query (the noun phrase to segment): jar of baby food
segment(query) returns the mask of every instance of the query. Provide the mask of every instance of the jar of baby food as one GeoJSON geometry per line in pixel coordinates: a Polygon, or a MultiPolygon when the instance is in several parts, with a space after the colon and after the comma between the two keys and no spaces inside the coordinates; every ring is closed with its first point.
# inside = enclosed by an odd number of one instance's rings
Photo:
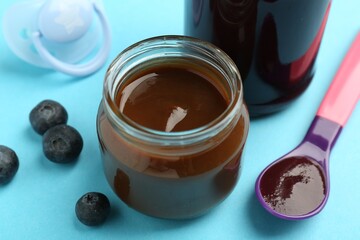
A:
{"type": "Polygon", "coordinates": [[[195,217],[204,213],[224,200],[233,190],[239,177],[241,166],[241,158],[249,127],[249,115],[243,100],[242,85],[239,73],[233,61],[222,51],[210,43],[183,36],[161,36],[142,41],[131,46],[118,55],[109,68],[105,76],[103,98],[100,104],[97,120],[97,130],[105,174],[110,185],[119,198],[129,206],[145,214],[161,218],[180,219],[195,217]]]}

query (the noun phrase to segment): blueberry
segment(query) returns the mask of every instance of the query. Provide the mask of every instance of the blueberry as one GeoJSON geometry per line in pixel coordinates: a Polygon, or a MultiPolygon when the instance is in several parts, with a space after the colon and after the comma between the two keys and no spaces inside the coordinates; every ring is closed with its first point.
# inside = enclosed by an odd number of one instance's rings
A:
{"type": "Polygon", "coordinates": [[[67,163],[72,161],[76,159],[80,154],[83,147],[83,140],[79,132],[74,128],[68,125],[62,124],[61,125],[57,125],[47,130],[43,136],[43,151],[46,157],[50,160],[57,163],[67,163]]]}
{"type": "Polygon", "coordinates": [[[44,100],[34,107],[31,111],[29,117],[30,122],[34,130],[41,135],[42,135],[50,128],[56,125],[63,124],[67,123],[68,115],[66,109],[59,103],[55,101],[51,100],[44,100]]]}
{"type": "Polygon", "coordinates": [[[11,149],[5,146],[1,145],[0,146],[0,184],[4,184],[9,182],[15,175],[19,167],[19,161],[17,156],[15,152],[11,149]]]}
{"type": "Polygon", "coordinates": [[[110,203],[108,199],[104,194],[97,192],[90,192],[83,195],[77,202],[75,208],[76,215],[80,222],[86,225],[90,226],[94,226],[102,224],[108,216],[110,212],[110,203]]]}

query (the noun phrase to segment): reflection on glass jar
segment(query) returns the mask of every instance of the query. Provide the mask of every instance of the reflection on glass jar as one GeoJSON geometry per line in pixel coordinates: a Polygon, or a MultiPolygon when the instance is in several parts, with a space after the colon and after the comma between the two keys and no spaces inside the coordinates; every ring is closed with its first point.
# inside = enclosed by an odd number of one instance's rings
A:
{"type": "Polygon", "coordinates": [[[194,217],[204,213],[221,202],[231,193],[237,182],[241,167],[241,158],[249,127],[249,115],[243,101],[242,85],[239,73],[231,59],[219,49],[209,43],[179,36],[164,36],[143,41],[128,48],[117,57],[110,66],[105,79],[103,99],[98,112],[97,127],[106,178],[114,191],[127,205],[143,213],[156,217],[177,219],[194,217]]]}
{"type": "Polygon", "coordinates": [[[251,116],[257,116],[275,112],[281,110],[304,92],[312,80],[315,72],[314,65],[324,31],[332,0],[203,0],[185,1],[186,11],[185,34],[212,42],[223,50],[234,60],[238,67],[243,80],[245,101],[248,105],[251,116]]]}

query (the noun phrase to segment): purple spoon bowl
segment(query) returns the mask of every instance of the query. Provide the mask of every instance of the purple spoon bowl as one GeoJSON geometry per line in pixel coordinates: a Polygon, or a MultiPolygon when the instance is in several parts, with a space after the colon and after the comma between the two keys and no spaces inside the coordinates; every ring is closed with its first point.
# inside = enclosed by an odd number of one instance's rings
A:
{"type": "Polygon", "coordinates": [[[269,212],[278,217],[289,220],[308,218],[320,212],[325,205],[329,196],[330,185],[329,176],[329,158],[330,152],[336,141],[342,129],[341,125],[318,116],[314,119],[306,135],[301,143],[293,150],[280,158],[263,170],[257,179],[255,188],[257,196],[262,206],[269,212]],[[291,194],[304,195],[307,191],[311,191],[313,195],[304,196],[295,200],[290,197],[291,194]]]}

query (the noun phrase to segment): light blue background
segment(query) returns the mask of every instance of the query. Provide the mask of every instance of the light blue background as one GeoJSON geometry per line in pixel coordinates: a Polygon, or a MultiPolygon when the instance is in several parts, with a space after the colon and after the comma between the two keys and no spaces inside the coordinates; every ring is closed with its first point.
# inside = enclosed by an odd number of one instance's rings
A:
{"type": "MultiPolygon", "coordinates": [[[[273,160],[287,152],[300,142],[312,120],[326,90],[352,40],[360,28],[360,0],[334,0],[317,63],[317,72],[312,83],[304,95],[286,110],[272,116],[251,122],[251,127],[244,157],[244,165],[242,175],[234,192],[218,207],[203,217],[187,221],[168,221],[145,216],[127,207],[117,199],[108,186],[103,175],[95,127],[95,121],[98,105],[101,98],[103,78],[107,67],[115,56],[126,47],[139,40],[157,35],[183,33],[183,0],[145,0],[113,1],[108,0],[104,2],[111,24],[113,39],[112,51],[105,66],[98,73],[83,79],[74,79],[60,73],[39,69],[21,61],[7,48],[1,30],[0,41],[0,144],[9,146],[16,151],[20,159],[20,167],[16,176],[10,184],[0,187],[0,240],[13,239],[263,239],[267,238],[282,239],[360,239],[360,173],[360,108],[358,104],[333,150],[330,163],[331,179],[331,194],[325,209],[318,215],[305,221],[291,222],[278,219],[265,212],[255,199],[254,190],[254,182],[260,171],[273,160]],[[46,98],[54,99],[60,102],[67,108],[69,115],[69,124],[77,128],[84,138],[84,148],[80,157],[76,163],[67,165],[55,165],[44,158],[41,148],[41,137],[31,129],[28,119],[29,112],[37,103],[46,98]],[[99,227],[90,228],[79,223],[74,212],[75,201],[87,191],[101,191],[109,196],[113,209],[112,214],[106,223],[99,227]]],[[[0,17],[14,1],[0,0],[0,17]]]]}

